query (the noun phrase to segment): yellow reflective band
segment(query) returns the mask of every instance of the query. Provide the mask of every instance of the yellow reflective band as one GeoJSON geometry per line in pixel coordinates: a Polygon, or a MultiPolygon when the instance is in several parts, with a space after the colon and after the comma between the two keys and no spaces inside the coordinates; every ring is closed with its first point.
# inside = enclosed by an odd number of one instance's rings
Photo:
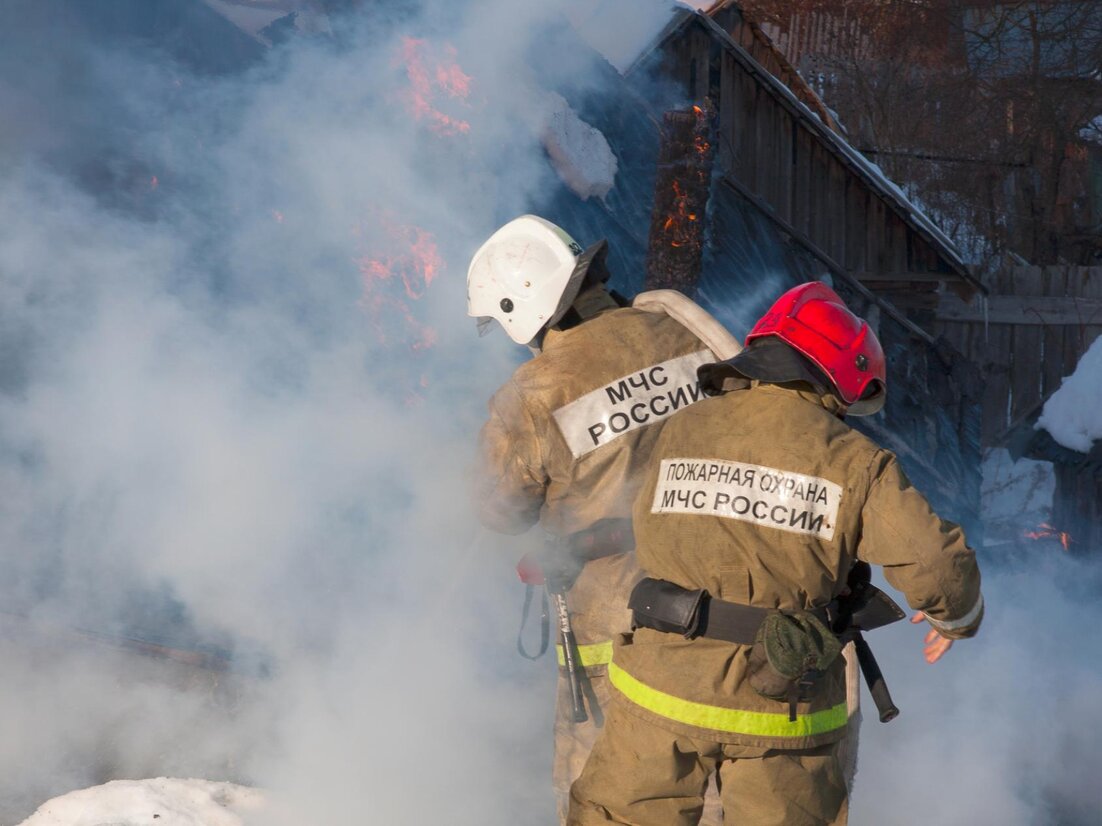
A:
{"type": "MultiPolygon", "coordinates": [[[[600,643],[585,645],[578,645],[577,650],[582,668],[609,664],[612,658],[613,642],[609,640],[600,643]]],[[[557,644],[556,649],[559,666],[564,667],[566,665],[564,652],[561,644],[557,644]]]]}
{"type": "Polygon", "coordinates": [[[609,677],[613,685],[632,702],[658,715],[677,722],[712,730],[757,736],[780,737],[804,737],[824,733],[845,727],[848,721],[847,706],[844,702],[828,709],[798,716],[792,723],[787,713],[756,712],[718,707],[686,700],[661,692],[642,683],[613,662],[609,664],[609,677]]]}

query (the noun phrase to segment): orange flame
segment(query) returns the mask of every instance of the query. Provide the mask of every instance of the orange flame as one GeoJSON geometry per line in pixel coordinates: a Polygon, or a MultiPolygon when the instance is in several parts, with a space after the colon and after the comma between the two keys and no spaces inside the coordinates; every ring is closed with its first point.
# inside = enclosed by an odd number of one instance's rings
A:
{"type": "MultiPolygon", "coordinates": [[[[433,281],[445,268],[433,235],[422,228],[398,223],[389,215],[385,214],[372,223],[383,230],[385,250],[375,249],[356,258],[363,286],[361,304],[368,313],[380,343],[388,343],[387,329],[392,319],[400,318],[405,331],[404,339],[411,350],[422,351],[434,346],[438,338],[437,332],[417,319],[406,299],[415,301],[423,297],[433,281]],[[393,281],[401,281],[405,298],[387,286],[393,281]]],[[[354,228],[354,235],[363,236],[363,226],[354,228]]]]}
{"type": "Polygon", "coordinates": [[[410,84],[409,95],[403,101],[415,119],[427,121],[431,130],[442,135],[467,134],[470,130],[469,122],[447,114],[438,108],[437,101],[442,95],[465,104],[469,96],[471,79],[455,61],[457,51],[452,47],[447,45],[440,49],[441,55],[431,67],[425,53],[428,45],[425,40],[406,36],[402,40],[400,54],[410,84]]]}
{"type": "Polygon", "coordinates": [[[683,246],[693,240],[692,229],[689,224],[697,221],[697,214],[689,209],[689,196],[683,189],[679,182],[675,180],[672,185],[674,192],[674,212],[667,217],[663,224],[663,230],[672,235],[670,245],[675,248],[683,246]]]}
{"type": "Polygon", "coordinates": [[[1070,533],[1063,531],[1059,531],[1046,522],[1039,525],[1040,531],[1028,531],[1024,534],[1027,539],[1036,540],[1047,538],[1058,538],[1065,551],[1070,550],[1070,533]]]}

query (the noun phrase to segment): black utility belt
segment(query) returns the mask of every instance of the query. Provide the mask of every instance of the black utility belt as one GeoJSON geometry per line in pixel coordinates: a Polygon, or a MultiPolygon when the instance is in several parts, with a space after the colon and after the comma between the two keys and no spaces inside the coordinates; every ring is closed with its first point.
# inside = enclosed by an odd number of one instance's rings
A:
{"type": "MultiPolygon", "coordinates": [[[[628,606],[633,611],[633,628],[643,627],[670,633],[677,633],[687,638],[706,637],[744,645],[753,644],[763,623],[774,610],[725,601],[713,597],[704,589],[689,590],[670,582],[647,577],[638,583],[630,596],[628,606]]],[[[826,607],[806,612],[814,615],[825,624],[830,625],[830,617],[826,607]]]]}
{"type": "Polygon", "coordinates": [[[836,659],[845,643],[854,642],[858,662],[884,723],[899,715],[871,650],[861,633],[901,620],[905,613],[885,594],[870,584],[868,566],[858,562],[848,579],[849,595],[832,601],[825,607],[808,611],[786,612],[724,601],[710,596],[705,589],[690,590],[667,581],[644,577],[633,590],[627,606],[633,611],[633,629],[643,627],[691,638],[706,637],[752,647],[747,667],[749,684],[761,695],[775,699],[788,699],[790,721],[796,720],[796,703],[807,699],[824,670],[836,659]]]}

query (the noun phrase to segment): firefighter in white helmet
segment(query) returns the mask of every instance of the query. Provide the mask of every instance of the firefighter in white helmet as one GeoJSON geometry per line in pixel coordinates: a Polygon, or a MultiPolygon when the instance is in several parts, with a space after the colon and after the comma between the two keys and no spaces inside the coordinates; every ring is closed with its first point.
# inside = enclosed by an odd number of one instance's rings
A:
{"type": "MultiPolygon", "coordinates": [[[[553,777],[561,820],[565,818],[570,785],[580,773],[603,720],[604,705],[610,694],[607,672],[614,634],[629,630],[628,594],[638,578],[630,524],[631,506],[663,421],[704,397],[696,376],[700,365],[733,356],[741,347],[711,316],[678,292],[656,291],[641,293],[630,306],[606,288],[605,241],[584,249],[561,228],[541,218],[527,214],[504,225],[473,256],[468,275],[468,311],[482,327],[496,320],[515,342],[529,346],[535,357],[519,367],[489,402],[489,417],[480,434],[480,461],[475,496],[480,519],[490,530],[518,535],[537,525],[561,540],[558,567],[569,572],[566,598],[577,646],[571,652],[584,668],[587,721],[575,722],[573,698],[564,668],[560,668],[553,777]]],[[[557,647],[561,667],[568,653],[557,647]]]]}

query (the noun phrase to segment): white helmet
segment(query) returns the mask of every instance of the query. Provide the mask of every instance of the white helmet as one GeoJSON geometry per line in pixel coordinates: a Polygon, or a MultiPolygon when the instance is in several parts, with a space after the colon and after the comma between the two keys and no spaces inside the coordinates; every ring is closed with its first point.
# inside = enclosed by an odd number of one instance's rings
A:
{"type": "Polygon", "coordinates": [[[473,256],[467,278],[468,315],[479,318],[479,328],[482,333],[492,319],[496,319],[515,342],[525,344],[531,342],[542,329],[558,322],[576,298],[590,264],[607,246],[603,240],[585,250],[561,228],[535,215],[524,215],[509,222],[494,233],[473,256]]]}

